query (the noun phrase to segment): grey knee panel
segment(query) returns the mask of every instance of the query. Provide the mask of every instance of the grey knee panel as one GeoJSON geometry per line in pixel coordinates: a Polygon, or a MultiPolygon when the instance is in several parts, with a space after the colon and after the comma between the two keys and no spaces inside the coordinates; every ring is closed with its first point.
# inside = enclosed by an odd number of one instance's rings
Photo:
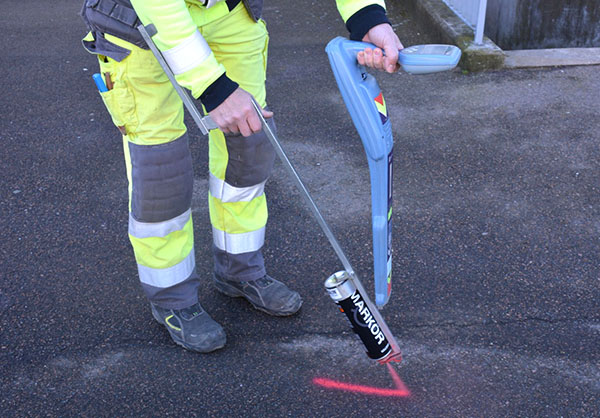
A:
{"type": "Polygon", "coordinates": [[[193,189],[193,176],[192,161],[188,141],[188,134],[184,135],[173,142],[157,145],[140,145],[129,143],[129,148],[131,163],[131,178],[132,184],[131,211],[134,218],[141,222],[160,222],[174,218],[190,208],[193,189]]]}
{"type": "MultiPolygon", "coordinates": [[[[228,135],[225,136],[226,144],[229,156],[225,177],[226,183],[236,187],[247,187],[256,185],[266,180],[269,176],[273,167],[275,159],[275,151],[272,146],[265,133],[262,131],[248,137],[228,135]]],[[[276,129],[275,124],[272,117],[266,121],[274,132],[276,129]]]]}

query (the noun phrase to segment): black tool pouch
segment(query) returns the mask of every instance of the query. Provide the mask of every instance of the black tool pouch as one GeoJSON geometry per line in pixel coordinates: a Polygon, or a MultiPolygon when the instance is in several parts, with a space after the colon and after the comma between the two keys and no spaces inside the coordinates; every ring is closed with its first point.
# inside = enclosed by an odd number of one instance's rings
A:
{"type": "Polygon", "coordinates": [[[149,48],[136,27],[141,23],[135,11],[128,0],[85,0],[81,12],[82,17],[91,31],[104,34],[110,34],[133,44],[141,48],[147,49],[149,48]]]}
{"type": "Polygon", "coordinates": [[[254,20],[257,21],[261,18],[263,6],[263,0],[242,0],[244,5],[254,20]]]}

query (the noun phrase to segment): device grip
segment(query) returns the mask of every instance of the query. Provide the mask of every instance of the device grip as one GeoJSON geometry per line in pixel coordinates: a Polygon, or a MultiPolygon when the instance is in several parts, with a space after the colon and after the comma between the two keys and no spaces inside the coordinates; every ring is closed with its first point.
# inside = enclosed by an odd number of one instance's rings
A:
{"type": "MultiPolygon", "coordinates": [[[[353,56],[356,57],[359,52],[367,48],[375,49],[378,48],[382,50],[385,57],[385,51],[381,48],[371,43],[359,41],[346,40],[343,44],[343,48],[349,56],[353,56]]],[[[402,57],[399,52],[398,60],[398,64],[402,64],[402,57]]]]}
{"type": "MultiPolygon", "coordinates": [[[[450,70],[456,67],[461,57],[461,51],[458,47],[451,45],[430,44],[426,45],[415,45],[399,51],[398,58],[398,62],[404,71],[410,74],[426,74],[450,70]],[[438,48],[437,52],[432,52],[431,47],[438,48]],[[441,54],[439,50],[440,47],[445,50],[441,54]],[[414,53],[420,50],[429,52],[414,53]]],[[[374,49],[378,47],[370,43],[344,39],[340,44],[343,51],[347,58],[356,59],[358,52],[362,51],[366,48],[374,49]]],[[[382,47],[383,55],[385,56],[385,52],[382,47]]]]}

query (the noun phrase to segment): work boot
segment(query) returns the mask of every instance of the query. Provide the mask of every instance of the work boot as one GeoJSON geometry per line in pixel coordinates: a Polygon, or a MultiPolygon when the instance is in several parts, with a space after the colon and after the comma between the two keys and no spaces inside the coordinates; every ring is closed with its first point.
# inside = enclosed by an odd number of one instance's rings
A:
{"type": "Polygon", "coordinates": [[[214,273],[213,277],[216,288],[221,292],[232,297],[244,297],[257,309],[274,316],[287,316],[296,313],[300,308],[302,304],[302,299],[298,293],[290,289],[284,284],[266,275],[261,278],[251,281],[239,281],[227,280],[214,273]]]}
{"type": "Polygon", "coordinates": [[[204,311],[200,304],[197,303],[189,307],[181,309],[165,309],[151,303],[152,314],[157,321],[165,326],[174,342],[189,350],[205,353],[213,351],[223,347],[226,341],[226,336],[222,327],[210,317],[208,313],[204,311]]]}

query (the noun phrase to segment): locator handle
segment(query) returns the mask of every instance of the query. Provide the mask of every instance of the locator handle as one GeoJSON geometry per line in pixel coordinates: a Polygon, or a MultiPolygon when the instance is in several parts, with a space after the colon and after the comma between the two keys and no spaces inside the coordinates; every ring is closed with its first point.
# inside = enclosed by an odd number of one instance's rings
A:
{"type": "MultiPolygon", "coordinates": [[[[461,57],[461,49],[453,45],[439,44],[423,44],[421,45],[416,45],[402,49],[399,53],[398,62],[404,71],[410,74],[426,74],[450,70],[456,67],[461,57]]],[[[349,56],[356,57],[358,53],[366,48],[374,49],[378,47],[370,43],[357,41],[345,40],[342,44],[343,48],[349,56]]]]}

